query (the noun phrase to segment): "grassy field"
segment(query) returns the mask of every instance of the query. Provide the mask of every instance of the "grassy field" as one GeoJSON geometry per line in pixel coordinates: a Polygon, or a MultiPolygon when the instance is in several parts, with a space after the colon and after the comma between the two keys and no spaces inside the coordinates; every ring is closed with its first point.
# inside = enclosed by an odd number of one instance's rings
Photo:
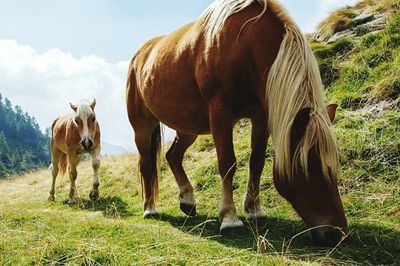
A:
{"type": "MultiPolygon", "coordinates": [[[[137,174],[137,155],[103,158],[100,173],[100,199],[97,203],[88,201],[92,174],[90,164],[82,163],[79,168],[78,185],[81,201],[78,205],[70,207],[63,202],[67,199],[69,184],[67,177],[59,178],[57,185],[56,202],[47,202],[47,198],[50,187],[50,172],[42,171],[0,182],[0,265],[32,264],[73,265],[123,265],[134,264],[191,265],[195,264],[218,265],[224,264],[231,265],[245,264],[274,265],[295,264],[336,265],[381,264],[400,265],[400,97],[400,0],[365,0],[357,6],[379,4],[374,10],[391,11],[386,29],[382,31],[339,40],[332,44],[316,43],[311,44],[318,58],[329,101],[340,104],[335,129],[341,151],[342,169],[339,178],[339,186],[351,232],[348,242],[334,249],[315,248],[308,233],[301,233],[305,228],[300,219],[288,203],[279,196],[273,186],[271,168],[273,152],[269,144],[262,181],[262,204],[268,215],[267,220],[256,225],[249,225],[243,234],[233,239],[220,236],[218,217],[221,186],[217,171],[215,150],[210,137],[200,137],[187,154],[184,163],[195,189],[198,213],[195,218],[188,218],[179,211],[178,189],[168,165],[163,161],[158,208],[162,216],[156,220],[143,220],[142,215],[140,184],[137,174]],[[381,8],[384,4],[391,8],[381,8]]],[[[245,217],[241,204],[248,176],[248,159],[250,152],[250,131],[248,121],[244,120],[237,124],[234,135],[238,168],[235,180],[235,199],[239,216],[245,217]]],[[[329,24],[335,19],[330,17],[325,24],[329,24]]],[[[346,8],[343,12],[351,13],[352,9],[346,8]]]]}
{"type": "MultiPolygon", "coordinates": [[[[137,155],[103,158],[100,173],[101,197],[98,202],[87,201],[91,182],[91,165],[86,162],[79,166],[78,189],[82,202],[72,208],[65,203],[69,186],[68,177],[58,179],[56,203],[46,201],[50,184],[50,172],[42,171],[0,183],[0,242],[0,265],[29,264],[115,265],[138,264],[172,264],[176,265],[209,264],[213,265],[252,264],[268,265],[301,264],[341,265],[360,264],[400,264],[400,187],[399,180],[393,183],[383,180],[362,181],[355,174],[342,179],[340,188],[352,232],[348,243],[335,249],[317,249],[307,233],[300,234],[305,228],[291,207],[278,195],[272,184],[271,171],[271,159],[267,158],[262,185],[262,203],[268,214],[266,221],[256,225],[247,225],[246,231],[236,238],[225,238],[219,235],[218,212],[221,184],[217,174],[215,150],[209,137],[201,137],[190,150],[184,163],[195,187],[198,204],[198,216],[191,218],[184,216],[179,210],[177,186],[164,160],[160,189],[159,209],[162,216],[157,220],[143,220],[142,215],[140,184],[137,175],[137,155]]],[[[235,182],[235,197],[239,214],[245,216],[240,204],[247,180],[247,161],[249,153],[249,131],[247,121],[242,121],[236,128],[235,139],[239,170],[235,182]]]]}

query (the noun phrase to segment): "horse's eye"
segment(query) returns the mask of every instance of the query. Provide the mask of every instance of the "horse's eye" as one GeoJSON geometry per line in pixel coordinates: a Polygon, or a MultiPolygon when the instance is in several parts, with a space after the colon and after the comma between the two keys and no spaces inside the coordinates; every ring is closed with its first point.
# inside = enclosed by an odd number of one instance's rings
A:
{"type": "Polygon", "coordinates": [[[76,116],[75,121],[78,125],[81,121],[82,120],[78,117],[77,118],[76,116]]]}
{"type": "Polygon", "coordinates": [[[94,115],[92,118],[92,122],[95,122],[96,121],[96,117],[94,115]]]}

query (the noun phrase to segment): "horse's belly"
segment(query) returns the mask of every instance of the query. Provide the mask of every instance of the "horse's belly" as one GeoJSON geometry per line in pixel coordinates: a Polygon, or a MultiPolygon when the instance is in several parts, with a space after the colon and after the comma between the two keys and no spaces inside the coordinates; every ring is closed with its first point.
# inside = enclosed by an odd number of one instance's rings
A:
{"type": "Polygon", "coordinates": [[[169,115],[158,114],[157,116],[162,123],[175,130],[179,132],[190,134],[195,134],[197,135],[202,134],[206,134],[210,133],[209,122],[208,116],[202,113],[194,111],[193,112],[189,112],[173,113],[169,113],[169,115]]]}
{"type": "Polygon", "coordinates": [[[191,87],[170,86],[165,81],[162,86],[152,86],[147,88],[144,93],[145,102],[150,111],[164,124],[177,131],[190,134],[206,134],[210,132],[208,112],[207,104],[204,102],[196,88],[191,87]]]}

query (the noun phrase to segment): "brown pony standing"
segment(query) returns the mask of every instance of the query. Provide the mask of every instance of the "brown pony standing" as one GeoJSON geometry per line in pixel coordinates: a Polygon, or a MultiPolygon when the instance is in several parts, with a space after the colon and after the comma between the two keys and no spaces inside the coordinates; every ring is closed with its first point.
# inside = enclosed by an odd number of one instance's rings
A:
{"type": "Polygon", "coordinates": [[[94,112],[96,102],[94,99],[92,103],[82,101],[79,105],[69,104],[73,110],[73,114],[60,117],[55,120],[52,125],[51,151],[52,161],[52,183],[50,193],[49,200],[54,201],[55,187],[55,181],[60,170],[63,175],[68,167],[69,175],[71,183],[68,204],[74,204],[76,201],[76,186],[75,182],[77,177],[77,167],[83,154],[87,153],[92,156],[92,165],[94,173],[93,180],[93,188],[89,195],[92,200],[96,200],[99,196],[98,186],[99,188],[98,172],[100,165],[99,155],[100,153],[100,128],[94,112]]]}
{"type": "Polygon", "coordinates": [[[329,126],[335,115],[336,105],[325,108],[323,87],[316,60],[304,36],[282,7],[272,0],[216,0],[203,14],[200,18],[169,35],[152,39],[142,46],[131,61],[128,78],[126,95],[128,116],[135,133],[135,140],[140,156],[140,170],[144,191],[144,217],[150,217],[156,213],[155,202],[158,191],[158,163],[160,147],[160,121],[176,130],[177,136],[166,156],[180,189],[180,210],[189,215],[195,215],[196,205],[192,186],[183,169],[182,162],[185,152],[199,134],[212,134],[217,152],[219,173],[222,179],[222,201],[220,210],[221,234],[230,233],[244,224],[237,218],[233,196],[232,182],[236,169],[236,160],[233,147],[232,130],[236,121],[242,118],[250,118],[252,123],[250,167],[248,187],[245,195],[244,206],[249,219],[264,217],[266,213],[261,209],[259,193],[260,178],[264,164],[267,141],[271,134],[275,152],[273,177],[278,192],[290,202],[308,227],[315,228],[310,232],[319,245],[336,246],[348,228],[337,186],[337,175],[339,164],[337,143],[329,126]]]}

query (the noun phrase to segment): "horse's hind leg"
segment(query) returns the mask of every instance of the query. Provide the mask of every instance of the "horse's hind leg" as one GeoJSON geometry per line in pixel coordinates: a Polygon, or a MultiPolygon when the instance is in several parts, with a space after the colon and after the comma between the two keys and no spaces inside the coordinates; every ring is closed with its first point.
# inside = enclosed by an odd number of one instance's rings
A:
{"type": "Polygon", "coordinates": [[[146,123],[141,126],[139,124],[135,124],[135,140],[139,153],[139,165],[142,185],[142,189],[144,196],[144,218],[150,218],[158,215],[155,209],[155,203],[158,192],[158,152],[161,144],[160,133],[160,124],[150,124],[146,123]]]}
{"type": "Polygon", "coordinates": [[[180,190],[179,196],[180,204],[180,209],[186,214],[193,217],[196,213],[196,205],[194,196],[193,192],[193,188],[183,168],[182,163],[184,155],[186,151],[193,143],[196,139],[198,135],[190,135],[177,132],[176,138],[166,155],[167,160],[170,166],[180,190]]]}
{"type": "Polygon", "coordinates": [[[51,188],[49,192],[49,195],[48,200],[50,201],[54,201],[55,199],[55,185],[57,176],[59,172],[59,163],[60,157],[62,152],[58,149],[57,148],[53,149],[53,147],[51,152],[52,162],[52,181],[51,188]]]}
{"type": "Polygon", "coordinates": [[[244,197],[244,210],[248,213],[247,218],[249,220],[253,220],[266,217],[265,212],[261,209],[259,196],[260,180],[261,174],[264,166],[265,160],[265,153],[267,144],[268,136],[265,115],[261,115],[260,117],[252,119],[252,129],[251,144],[252,148],[249,167],[250,169],[250,174],[248,182],[247,191],[244,197]]]}
{"type": "Polygon", "coordinates": [[[159,121],[156,118],[147,108],[139,94],[139,90],[137,87],[135,69],[134,65],[135,57],[130,63],[127,83],[126,98],[128,118],[135,132],[135,140],[139,155],[139,168],[141,177],[142,191],[144,198],[144,218],[148,218],[157,216],[157,213],[155,209],[155,202],[158,192],[158,182],[159,160],[160,160],[159,153],[161,149],[161,129],[159,121]]]}

